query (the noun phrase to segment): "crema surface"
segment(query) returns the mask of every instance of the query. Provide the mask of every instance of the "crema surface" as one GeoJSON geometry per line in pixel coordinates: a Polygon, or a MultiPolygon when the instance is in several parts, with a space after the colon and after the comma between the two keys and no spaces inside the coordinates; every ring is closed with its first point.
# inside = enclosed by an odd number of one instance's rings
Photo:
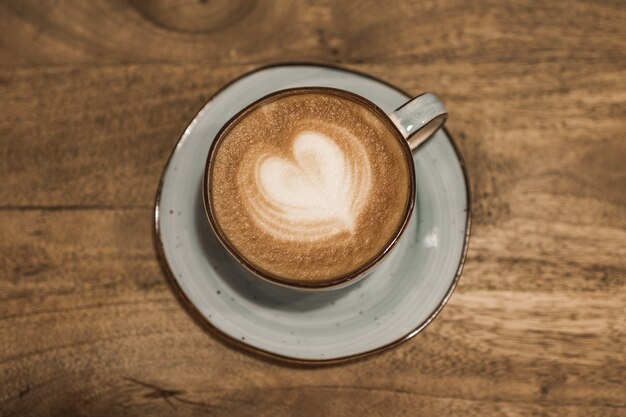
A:
{"type": "Polygon", "coordinates": [[[209,173],[208,188],[215,220],[224,237],[239,254],[258,269],[281,279],[296,281],[329,281],[356,271],[382,252],[403,222],[410,193],[409,167],[401,144],[391,129],[376,112],[342,95],[304,92],[278,97],[258,106],[241,118],[225,132],[215,150],[209,173]]]}

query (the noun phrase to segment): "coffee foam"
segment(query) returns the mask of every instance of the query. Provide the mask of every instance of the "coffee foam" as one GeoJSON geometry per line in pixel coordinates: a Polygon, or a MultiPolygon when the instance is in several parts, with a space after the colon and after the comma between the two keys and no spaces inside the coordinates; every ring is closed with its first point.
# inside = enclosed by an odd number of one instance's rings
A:
{"type": "Polygon", "coordinates": [[[230,128],[215,151],[209,182],[214,215],[225,238],[250,262],[268,273],[287,280],[323,281],[354,271],[378,254],[393,236],[403,219],[409,193],[406,159],[396,137],[374,112],[346,98],[318,93],[305,93],[280,98],[256,108],[230,128]]]}
{"type": "Polygon", "coordinates": [[[299,242],[321,240],[343,234],[354,235],[356,222],[371,187],[371,169],[367,153],[358,140],[348,131],[339,127],[333,127],[351,139],[344,150],[322,132],[311,131],[300,132],[293,141],[291,158],[278,157],[279,151],[251,154],[240,166],[240,177],[246,179],[244,186],[252,186],[255,192],[244,192],[252,221],[275,239],[299,242]]]}

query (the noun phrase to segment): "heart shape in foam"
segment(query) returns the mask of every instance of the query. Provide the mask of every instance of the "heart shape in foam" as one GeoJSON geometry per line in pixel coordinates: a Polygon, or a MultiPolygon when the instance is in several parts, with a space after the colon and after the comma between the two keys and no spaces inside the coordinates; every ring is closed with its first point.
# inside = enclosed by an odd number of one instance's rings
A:
{"type": "Polygon", "coordinates": [[[358,216],[365,202],[371,186],[371,171],[367,154],[357,138],[347,131],[341,133],[352,136],[343,149],[329,137],[319,132],[308,131],[299,133],[293,143],[293,161],[274,155],[264,154],[257,160],[254,177],[260,195],[250,202],[254,221],[266,231],[277,238],[291,240],[317,240],[331,237],[345,232],[354,233],[358,216]]]}

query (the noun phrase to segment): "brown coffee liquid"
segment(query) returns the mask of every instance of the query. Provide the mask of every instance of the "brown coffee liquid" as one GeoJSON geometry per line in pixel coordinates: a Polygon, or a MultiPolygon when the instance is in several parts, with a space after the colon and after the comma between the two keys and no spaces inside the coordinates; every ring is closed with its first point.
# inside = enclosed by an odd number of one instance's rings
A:
{"type": "Polygon", "coordinates": [[[356,271],[378,256],[387,246],[402,224],[409,204],[410,186],[410,169],[399,137],[377,112],[350,98],[335,92],[304,92],[275,97],[255,108],[237,121],[219,138],[209,170],[208,187],[214,218],[225,240],[244,258],[258,270],[280,279],[295,282],[322,282],[331,281],[356,271]]]}

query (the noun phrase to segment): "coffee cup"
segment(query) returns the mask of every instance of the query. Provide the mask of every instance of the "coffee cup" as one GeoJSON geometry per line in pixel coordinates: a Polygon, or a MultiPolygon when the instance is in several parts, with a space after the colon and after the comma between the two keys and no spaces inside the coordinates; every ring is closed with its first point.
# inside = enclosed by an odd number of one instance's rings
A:
{"type": "Polygon", "coordinates": [[[300,290],[332,290],[352,284],[374,271],[396,246],[408,226],[414,207],[416,191],[413,152],[439,129],[448,117],[443,103],[434,94],[424,93],[412,99],[389,115],[365,98],[347,91],[324,87],[301,87],[274,92],[247,106],[228,121],[217,134],[208,152],[203,181],[203,195],[206,214],[215,235],[230,254],[256,277],[277,285],[300,290]]]}

